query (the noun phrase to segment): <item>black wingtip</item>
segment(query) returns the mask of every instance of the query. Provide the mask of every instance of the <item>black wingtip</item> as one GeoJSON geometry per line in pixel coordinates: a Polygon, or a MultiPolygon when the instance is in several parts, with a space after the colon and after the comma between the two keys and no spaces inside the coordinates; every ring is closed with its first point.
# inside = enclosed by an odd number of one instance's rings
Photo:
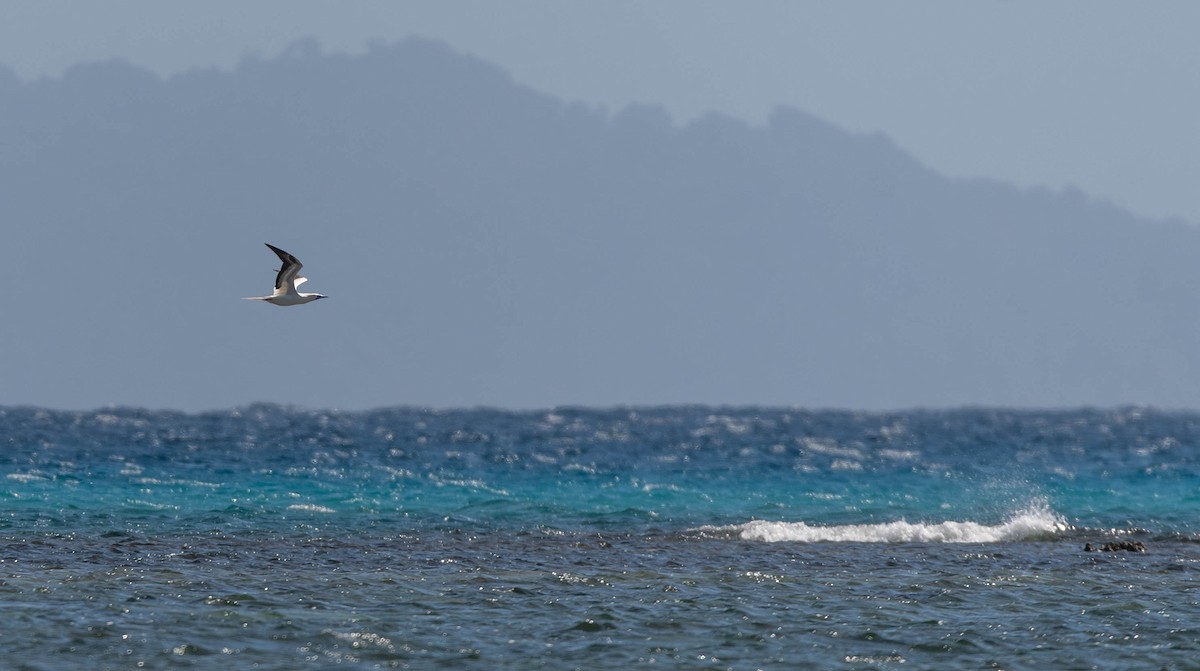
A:
{"type": "Polygon", "coordinates": [[[264,243],[267,247],[275,253],[285,264],[289,262],[291,257],[291,254],[269,243],[264,243]]]}

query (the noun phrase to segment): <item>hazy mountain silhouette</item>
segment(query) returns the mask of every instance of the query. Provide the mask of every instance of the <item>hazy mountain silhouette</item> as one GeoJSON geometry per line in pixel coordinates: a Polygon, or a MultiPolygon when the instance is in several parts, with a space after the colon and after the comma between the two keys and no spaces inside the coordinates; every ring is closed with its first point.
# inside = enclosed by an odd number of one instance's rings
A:
{"type": "Polygon", "coordinates": [[[1028,191],[993,182],[946,180],[878,135],[853,135],[797,110],[779,109],[763,127],[714,114],[683,126],[653,105],[610,111],[568,103],[523,87],[494,66],[432,42],[414,39],[354,56],[323,54],[314,43],[300,43],[276,60],[246,60],[234,71],[197,71],[165,80],[119,61],[75,67],[59,79],[24,82],[0,68],[0,195],[2,199],[0,403],[84,407],[111,403],[194,408],[231,406],[257,400],[349,407],[397,404],[528,406],[699,402],[864,407],[979,404],[1056,405],[1135,403],[1200,407],[1200,231],[1179,222],[1149,222],[1077,192],[1028,191]],[[268,290],[277,263],[263,241],[288,249],[306,263],[307,289],[331,296],[315,305],[284,309],[238,300],[268,290]]]}

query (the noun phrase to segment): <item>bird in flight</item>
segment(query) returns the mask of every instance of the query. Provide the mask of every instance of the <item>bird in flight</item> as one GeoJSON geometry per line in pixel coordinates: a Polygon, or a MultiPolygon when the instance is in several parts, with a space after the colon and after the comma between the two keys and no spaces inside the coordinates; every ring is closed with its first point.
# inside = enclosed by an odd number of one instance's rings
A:
{"type": "Polygon", "coordinates": [[[302,267],[301,262],[293,255],[268,243],[266,245],[281,259],[282,265],[277,274],[274,293],[270,296],[254,297],[247,297],[246,300],[264,301],[281,306],[289,306],[305,304],[326,297],[318,293],[299,293],[296,288],[308,279],[297,275],[302,267]]]}

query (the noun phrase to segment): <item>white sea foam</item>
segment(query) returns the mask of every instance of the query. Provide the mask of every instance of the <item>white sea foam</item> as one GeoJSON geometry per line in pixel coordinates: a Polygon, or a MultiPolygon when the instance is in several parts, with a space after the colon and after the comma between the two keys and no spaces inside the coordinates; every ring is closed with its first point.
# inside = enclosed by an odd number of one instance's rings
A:
{"type": "Polygon", "coordinates": [[[478,479],[444,479],[432,474],[427,477],[431,482],[440,487],[450,486],[483,491],[502,496],[507,496],[510,494],[507,490],[492,487],[482,480],[478,479]]]}
{"type": "Polygon", "coordinates": [[[134,508],[147,508],[153,510],[178,510],[181,508],[179,505],[155,502],[137,499],[128,499],[127,504],[134,508]]]}
{"type": "Polygon", "coordinates": [[[328,507],[315,504],[293,504],[288,506],[289,510],[323,513],[334,513],[337,511],[328,507]]]}
{"type": "Polygon", "coordinates": [[[777,522],[757,520],[738,525],[716,528],[711,526],[706,530],[732,532],[744,540],[771,542],[823,542],[928,543],[989,543],[1037,539],[1066,531],[1070,528],[1062,517],[1044,506],[1036,506],[1017,513],[1001,524],[989,525],[971,521],[948,521],[936,523],[911,523],[904,520],[877,524],[837,525],[810,525],[804,522],[777,522]]]}

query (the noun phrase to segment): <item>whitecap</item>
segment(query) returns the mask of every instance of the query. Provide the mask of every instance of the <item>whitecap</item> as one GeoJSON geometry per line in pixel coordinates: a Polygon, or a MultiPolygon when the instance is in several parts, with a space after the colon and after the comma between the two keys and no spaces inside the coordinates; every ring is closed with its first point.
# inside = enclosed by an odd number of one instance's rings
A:
{"type": "Polygon", "coordinates": [[[889,448],[883,448],[876,453],[882,458],[897,461],[910,461],[920,458],[920,452],[913,450],[904,450],[889,448]]]}
{"type": "Polygon", "coordinates": [[[457,479],[443,478],[430,474],[427,478],[438,487],[450,486],[482,491],[501,496],[508,496],[511,494],[507,490],[492,487],[482,480],[476,479],[457,479]]]}
{"type": "Polygon", "coordinates": [[[1045,507],[1034,507],[1017,513],[1000,524],[990,525],[972,521],[920,522],[914,523],[903,520],[877,524],[813,525],[803,522],[781,522],[760,520],[724,527],[709,527],[704,530],[732,533],[744,540],[771,542],[842,542],[887,543],[991,543],[1037,539],[1065,532],[1070,528],[1062,517],[1045,507]]]}
{"type": "Polygon", "coordinates": [[[153,510],[181,510],[180,506],[174,504],[160,503],[138,499],[127,499],[126,501],[127,505],[136,508],[145,508],[153,510]]]}
{"type": "Polygon", "coordinates": [[[315,504],[293,504],[288,506],[289,510],[323,513],[334,513],[337,511],[328,507],[315,504]]]}
{"type": "Polygon", "coordinates": [[[806,437],[798,440],[804,450],[813,453],[838,458],[854,460],[861,460],[865,457],[861,449],[839,445],[834,439],[806,437]]]}

